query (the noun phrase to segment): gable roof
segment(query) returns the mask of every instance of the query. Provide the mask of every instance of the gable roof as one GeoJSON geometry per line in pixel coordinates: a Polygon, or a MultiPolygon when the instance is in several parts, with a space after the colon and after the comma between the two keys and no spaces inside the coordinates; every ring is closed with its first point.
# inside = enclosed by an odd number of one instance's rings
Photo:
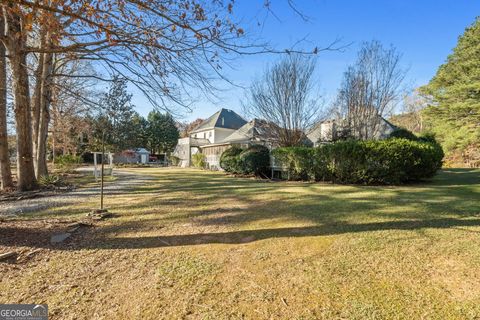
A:
{"type": "Polygon", "coordinates": [[[274,125],[264,120],[258,119],[253,119],[253,120],[245,124],[224,139],[223,142],[233,142],[240,141],[253,140],[272,141],[276,140],[276,132],[272,128],[274,125]]]}
{"type": "Polygon", "coordinates": [[[238,129],[247,123],[240,115],[231,110],[222,108],[199,125],[191,132],[193,133],[204,130],[216,128],[238,129]]]}
{"type": "Polygon", "coordinates": [[[395,125],[388,120],[386,118],[382,117],[383,121],[393,129],[393,130],[398,129],[398,126],[395,125]]]}

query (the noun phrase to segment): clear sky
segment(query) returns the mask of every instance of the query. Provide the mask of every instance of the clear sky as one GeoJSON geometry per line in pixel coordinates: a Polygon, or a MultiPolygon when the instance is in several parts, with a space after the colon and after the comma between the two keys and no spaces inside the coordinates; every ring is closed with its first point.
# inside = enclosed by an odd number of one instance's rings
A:
{"type": "MultiPolygon", "coordinates": [[[[458,38],[480,13],[480,1],[468,0],[394,0],[366,0],[362,1],[346,0],[296,0],[297,7],[310,18],[306,23],[288,7],[286,0],[272,0],[272,9],[276,17],[270,14],[264,22],[260,36],[279,49],[287,48],[297,41],[304,38],[309,39],[301,46],[308,48],[325,46],[337,38],[341,38],[344,44],[353,43],[342,52],[323,52],[319,54],[316,79],[320,82],[321,92],[327,102],[332,100],[341,82],[342,74],[346,67],[354,61],[359,44],[363,41],[378,40],[387,45],[393,44],[403,55],[402,64],[409,69],[405,85],[416,86],[424,84],[430,80],[455,45],[458,38]]],[[[193,112],[185,115],[184,120],[192,120],[199,117],[206,118],[222,107],[241,112],[241,100],[243,96],[243,90],[221,82],[219,86],[223,89],[216,101],[202,99],[195,104],[193,112]]],[[[260,74],[268,64],[280,57],[276,55],[256,55],[238,59],[231,68],[226,69],[227,76],[238,85],[246,87],[255,76],[260,74]]],[[[260,10],[263,0],[237,0],[235,9],[238,16],[243,17],[247,21],[254,16],[258,17],[259,10],[262,17],[267,13],[260,10]]],[[[146,115],[152,108],[140,94],[134,92],[134,103],[141,114],[146,115]]]]}

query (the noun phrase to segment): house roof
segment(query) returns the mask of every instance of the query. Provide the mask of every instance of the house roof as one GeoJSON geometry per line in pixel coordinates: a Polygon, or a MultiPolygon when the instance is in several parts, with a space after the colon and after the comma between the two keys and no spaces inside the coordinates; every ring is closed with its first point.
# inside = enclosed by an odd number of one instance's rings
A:
{"type": "Polygon", "coordinates": [[[211,144],[211,143],[208,139],[202,138],[190,138],[189,143],[192,146],[201,146],[211,144]]]}
{"type": "MultiPolygon", "coordinates": [[[[320,129],[322,123],[335,123],[339,121],[335,119],[327,119],[318,122],[314,124],[308,132],[308,134],[317,130],[320,129]]],[[[384,117],[383,116],[379,116],[381,121],[385,122],[388,125],[394,129],[398,127],[397,126],[393,124],[384,117]]],[[[340,123],[341,125],[341,122],[340,123]]]]}
{"type": "Polygon", "coordinates": [[[275,130],[272,130],[272,124],[264,120],[257,119],[253,119],[253,120],[245,124],[237,130],[225,138],[222,142],[232,142],[250,140],[275,140],[275,130]]]}
{"type": "Polygon", "coordinates": [[[191,132],[193,133],[214,128],[238,129],[247,123],[240,115],[231,110],[222,108],[210,117],[204,121],[191,132]]]}
{"type": "Polygon", "coordinates": [[[135,151],[136,153],[143,154],[150,154],[150,152],[144,148],[136,148],[135,151]]]}
{"type": "Polygon", "coordinates": [[[383,117],[382,116],[383,121],[387,124],[393,129],[396,130],[394,129],[398,129],[398,126],[395,125],[388,120],[383,117]]]}

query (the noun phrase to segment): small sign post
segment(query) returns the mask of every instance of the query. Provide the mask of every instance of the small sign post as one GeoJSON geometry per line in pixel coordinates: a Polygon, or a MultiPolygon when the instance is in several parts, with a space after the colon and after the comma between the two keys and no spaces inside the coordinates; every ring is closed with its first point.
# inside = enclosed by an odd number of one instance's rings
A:
{"type": "MultiPolygon", "coordinates": [[[[102,219],[111,216],[107,209],[104,209],[104,175],[105,141],[105,129],[102,133],[102,143],[101,162],[100,179],[101,177],[100,190],[100,207],[99,209],[95,209],[90,213],[86,215],[91,217],[97,219],[102,219]]],[[[96,175],[96,159],[97,153],[94,153],[95,165],[95,177],[96,175]]],[[[109,154],[110,158],[110,164],[111,162],[111,154],[109,154]]]]}
{"type": "Polygon", "coordinates": [[[105,137],[105,130],[103,130],[102,135],[102,147],[101,166],[101,192],[100,207],[100,211],[103,212],[103,206],[104,188],[104,165],[105,147],[105,141],[104,143],[105,137]]]}

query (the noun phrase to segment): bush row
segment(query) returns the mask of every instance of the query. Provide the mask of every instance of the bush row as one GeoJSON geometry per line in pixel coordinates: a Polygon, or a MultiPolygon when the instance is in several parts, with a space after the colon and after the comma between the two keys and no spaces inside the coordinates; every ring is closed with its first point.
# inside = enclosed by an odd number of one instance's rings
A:
{"type": "Polygon", "coordinates": [[[251,174],[258,175],[265,173],[270,164],[270,153],[267,147],[260,145],[253,145],[245,149],[243,149],[237,146],[233,146],[222,153],[220,160],[220,167],[227,172],[237,174],[251,174]]]}
{"type": "Polygon", "coordinates": [[[287,170],[289,180],[297,180],[332,181],[338,183],[369,184],[397,184],[418,181],[432,177],[442,165],[443,151],[439,144],[429,139],[418,141],[410,140],[403,138],[392,138],[387,140],[373,141],[364,141],[350,140],[333,143],[314,148],[298,147],[278,148],[273,151],[274,158],[287,170]]]}

